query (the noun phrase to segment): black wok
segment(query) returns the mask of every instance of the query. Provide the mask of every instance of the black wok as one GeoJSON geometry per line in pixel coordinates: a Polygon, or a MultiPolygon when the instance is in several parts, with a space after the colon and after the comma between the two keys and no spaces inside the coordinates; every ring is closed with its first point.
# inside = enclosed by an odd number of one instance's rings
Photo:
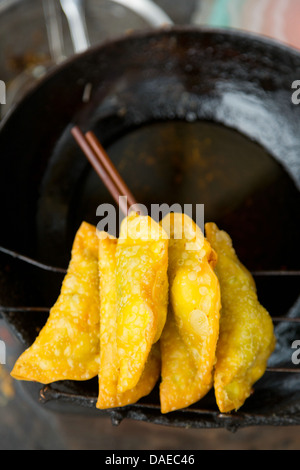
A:
{"type": "MultiPolygon", "coordinates": [[[[66,268],[74,235],[82,220],[97,224],[96,209],[100,203],[115,203],[70,135],[71,126],[78,123],[84,131],[94,131],[138,200],[149,208],[151,203],[205,204],[205,220],[216,222],[231,234],[240,258],[253,271],[282,271],[281,275],[256,275],[260,298],[273,316],[299,316],[299,277],[287,274],[299,269],[300,145],[300,107],[292,103],[292,83],[300,77],[300,53],[270,40],[239,32],[176,27],[172,29],[132,34],[96,47],[64,64],[51,73],[16,106],[0,125],[0,192],[2,204],[0,245],[51,266],[66,268]]],[[[158,389],[135,405],[109,412],[116,423],[125,417],[177,426],[236,428],[253,424],[300,424],[300,374],[268,371],[256,385],[254,393],[237,413],[226,416],[219,415],[212,392],[191,408],[161,416],[159,408],[158,389]]],[[[58,295],[63,273],[43,270],[2,253],[0,257],[0,303],[6,306],[51,307],[58,295]]],[[[104,414],[94,409],[98,390],[96,379],[86,383],[62,382],[41,389],[40,397],[45,404],[56,409],[79,409],[104,414]]],[[[3,311],[3,315],[25,348],[31,344],[48,316],[44,313],[3,311]]],[[[291,367],[292,342],[300,338],[300,326],[284,322],[275,324],[279,343],[270,361],[270,367],[291,367]]]]}

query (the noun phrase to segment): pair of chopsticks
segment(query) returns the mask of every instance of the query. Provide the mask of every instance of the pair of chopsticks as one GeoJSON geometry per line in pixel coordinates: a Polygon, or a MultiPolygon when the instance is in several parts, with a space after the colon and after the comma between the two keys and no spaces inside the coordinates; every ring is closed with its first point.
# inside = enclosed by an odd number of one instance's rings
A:
{"type": "Polygon", "coordinates": [[[141,213],[141,210],[137,202],[131,192],[107,154],[105,150],[93,132],[91,131],[84,134],[78,126],[74,126],[71,130],[73,136],[88,160],[106,187],[124,215],[128,215],[129,211],[134,205],[134,210],[141,213]]]}

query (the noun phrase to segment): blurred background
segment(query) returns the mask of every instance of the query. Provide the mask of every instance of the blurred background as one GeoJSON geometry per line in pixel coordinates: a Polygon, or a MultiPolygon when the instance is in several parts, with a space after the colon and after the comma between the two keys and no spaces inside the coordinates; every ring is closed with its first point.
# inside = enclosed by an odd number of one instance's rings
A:
{"type": "Polygon", "coordinates": [[[295,47],[300,47],[300,30],[298,26],[298,19],[300,15],[300,2],[296,0],[187,0],[103,0],[0,0],[0,79],[4,81],[8,88],[6,105],[1,108],[2,117],[17,100],[38,80],[51,69],[75,53],[84,51],[86,48],[131,31],[171,24],[181,25],[185,24],[214,27],[236,28],[268,36],[295,47]]]}
{"type": "MultiPolygon", "coordinates": [[[[295,0],[86,0],[0,0],[0,79],[7,85],[6,104],[1,106],[1,118],[48,72],[64,61],[87,48],[133,30],[138,30],[165,25],[194,25],[212,27],[236,28],[268,36],[296,48],[300,48],[300,2],[295,0]]],[[[124,421],[116,428],[108,418],[65,413],[61,414],[51,413],[38,404],[21,384],[12,381],[9,373],[21,351],[19,343],[0,318],[0,338],[7,346],[6,365],[0,365],[0,450],[29,449],[122,449],[126,450],[137,449],[278,449],[291,450],[300,448],[299,427],[276,428],[270,427],[242,429],[235,433],[224,430],[202,430],[170,428],[132,421],[124,421]]]]}

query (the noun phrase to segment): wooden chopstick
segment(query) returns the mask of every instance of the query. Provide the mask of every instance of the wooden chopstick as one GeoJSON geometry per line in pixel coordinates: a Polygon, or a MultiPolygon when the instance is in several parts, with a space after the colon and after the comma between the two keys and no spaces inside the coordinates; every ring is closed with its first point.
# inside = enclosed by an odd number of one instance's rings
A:
{"type": "Polygon", "coordinates": [[[126,201],[122,196],[126,196],[128,195],[120,192],[120,186],[115,183],[115,179],[119,177],[117,175],[113,180],[111,175],[103,165],[101,160],[99,160],[98,154],[102,153],[101,150],[96,153],[94,149],[95,145],[95,140],[92,147],[86,137],[78,126],[74,126],[71,130],[73,136],[87,158],[104,184],[120,208],[124,215],[128,215],[129,206],[128,197],[126,201]]]}
{"type": "Polygon", "coordinates": [[[127,197],[129,207],[137,204],[137,202],[132,194],[130,190],[124,181],[104,149],[93,132],[91,130],[85,134],[87,140],[96,153],[98,158],[102,165],[106,170],[117,187],[118,187],[119,193],[127,197]]]}

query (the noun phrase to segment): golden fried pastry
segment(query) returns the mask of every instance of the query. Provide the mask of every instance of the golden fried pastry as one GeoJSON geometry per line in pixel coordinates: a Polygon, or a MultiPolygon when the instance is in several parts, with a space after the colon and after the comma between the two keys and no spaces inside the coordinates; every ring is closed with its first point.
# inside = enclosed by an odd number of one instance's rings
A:
{"type": "Polygon", "coordinates": [[[166,412],[172,409],[181,408],[183,403],[187,406],[202,398],[212,386],[212,375],[215,362],[215,354],[219,331],[220,301],[220,289],[218,280],[214,270],[216,259],[215,253],[197,225],[185,214],[169,214],[162,220],[162,226],[170,236],[169,245],[169,274],[170,296],[169,315],[172,319],[167,324],[161,339],[162,357],[162,381],[160,393],[162,409],[166,412]],[[174,333],[173,343],[171,337],[174,333]],[[191,387],[192,377],[194,381],[191,387]]]}
{"type": "Polygon", "coordinates": [[[216,224],[208,223],[205,227],[207,237],[213,248],[217,253],[218,259],[216,270],[220,283],[222,300],[222,309],[220,323],[220,334],[217,349],[217,360],[215,369],[214,384],[216,399],[220,411],[225,413],[240,408],[251,393],[253,385],[265,372],[268,359],[275,347],[275,339],[272,319],[266,310],[258,301],[255,283],[252,276],[239,260],[232,245],[232,240],[226,232],[219,230],[216,224]]]}
{"type": "Polygon", "coordinates": [[[209,391],[211,387],[211,383],[204,385],[196,367],[195,362],[179,332],[175,320],[173,312],[169,310],[167,321],[160,340],[161,354],[161,376],[160,393],[161,411],[163,414],[180,409],[185,408],[196,402],[209,391]]]}
{"type": "Polygon", "coordinates": [[[151,217],[132,214],[122,221],[116,252],[117,315],[117,344],[120,369],[118,383],[118,392],[123,393],[135,387],[140,379],[153,344],[157,342],[161,335],[166,320],[168,304],[168,278],[167,274],[168,262],[168,237],[164,230],[151,217]]]}
{"type": "Polygon", "coordinates": [[[34,381],[45,384],[62,380],[72,380],[81,381],[90,379],[97,376],[99,368],[99,307],[98,254],[98,239],[95,227],[84,222],[77,232],[72,249],[72,255],[68,270],[62,285],[60,296],[50,312],[48,320],[33,344],[18,359],[11,373],[14,378],[21,380],[34,381]]]}
{"type": "Polygon", "coordinates": [[[99,392],[97,404],[97,408],[104,409],[123,406],[137,402],[142,397],[150,393],[158,380],[160,375],[160,352],[158,344],[154,345],[151,350],[143,372],[139,381],[135,387],[122,393],[118,393],[119,361],[117,343],[117,300],[116,267],[116,251],[118,240],[112,237],[108,237],[106,233],[100,233],[99,248],[100,297],[100,359],[99,382],[99,392]]]}

